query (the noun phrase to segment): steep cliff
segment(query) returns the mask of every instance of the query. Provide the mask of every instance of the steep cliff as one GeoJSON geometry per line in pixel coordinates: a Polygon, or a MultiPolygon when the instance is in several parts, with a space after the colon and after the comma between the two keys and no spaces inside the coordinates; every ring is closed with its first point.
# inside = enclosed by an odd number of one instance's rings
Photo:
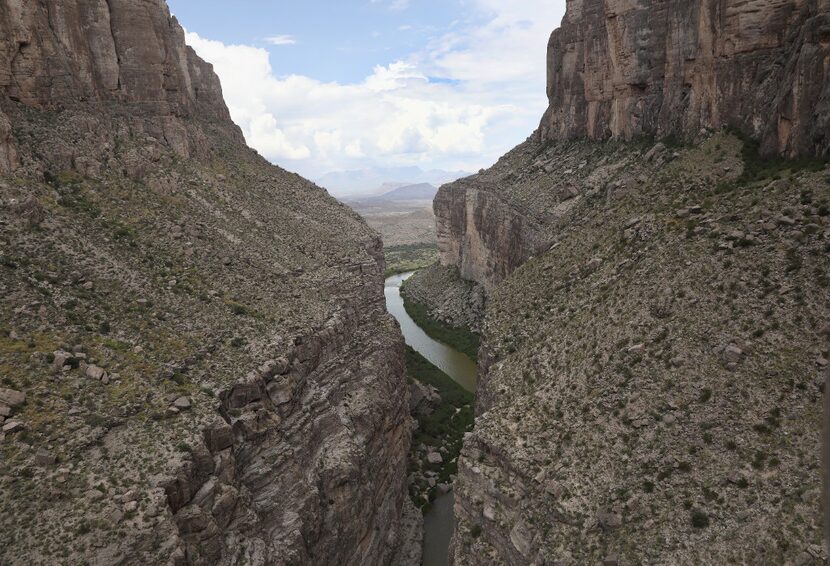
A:
{"type": "Polygon", "coordinates": [[[538,132],[488,170],[440,189],[435,206],[442,262],[489,289],[482,344],[475,430],[466,436],[455,487],[458,524],[451,551],[454,564],[819,564],[825,562],[820,513],[821,398],[830,336],[830,168],[825,160],[804,157],[828,152],[826,2],[615,3],[569,1],[566,19],[551,40],[551,106],[538,132]],[[759,158],[759,152],[803,157],[795,161],[759,158]],[[686,144],[657,143],[653,137],[672,136],[686,144]],[[724,124],[744,137],[719,131],[724,124]]]}
{"type": "Polygon", "coordinates": [[[400,515],[410,506],[406,490],[406,463],[411,429],[400,332],[383,307],[383,258],[378,237],[357,216],[311,183],[267,163],[247,146],[225,107],[217,77],[184,43],[182,31],[162,0],[0,0],[0,286],[4,299],[0,308],[0,559],[1,564],[388,564],[403,538],[400,515]]]}
{"type": "Polygon", "coordinates": [[[551,37],[548,54],[548,95],[551,103],[540,127],[541,140],[631,138],[644,135],[693,139],[702,128],[732,127],[761,141],[762,153],[790,155],[827,154],[830,148],[830,3],[826,0],[724,0],[630,1],[569,0],[563,24],[551,37]]]}

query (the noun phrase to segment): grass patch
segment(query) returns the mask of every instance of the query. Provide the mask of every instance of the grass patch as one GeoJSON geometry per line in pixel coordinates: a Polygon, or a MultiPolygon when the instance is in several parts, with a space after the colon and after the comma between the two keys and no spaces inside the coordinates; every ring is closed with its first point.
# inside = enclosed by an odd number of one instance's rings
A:
{"type": "Polygon", "coordinates": [[[432,318],[425,307],[402,294],[405,310],[414,321],[421,328],[432,338],[450,346],[470,357],[473,361],[477,360],[480,343],[480,336],[465,328],[454,327],[432,318]]]}

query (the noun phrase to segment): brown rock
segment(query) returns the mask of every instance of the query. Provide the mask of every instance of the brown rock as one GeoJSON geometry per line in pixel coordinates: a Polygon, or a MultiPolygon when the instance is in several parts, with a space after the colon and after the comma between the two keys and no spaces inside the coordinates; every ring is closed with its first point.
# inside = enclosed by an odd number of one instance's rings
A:
{"type": "Polygon", "coordinates": [[[233,445],[233,432],[231,427],[222,421],[213,425],[204,430],[205,443],[211,453],[216,453],[226,449],[233,445]]]}
{"type": "Polygon", "coordinates": [[[39,449],[35,456],[35,465],[42,467],[47,467],[55,464],[57,460],[54,454],[48,451],[43,449],[39,449]]]}
{"type": "Polygon", "coordinates": [[[173,403],[173,407],[181,411],[188,410],[192,407],[190,398],[185,396],[181,396],[176,399],[173,403]]]}
{"type": "Polygon", "coordinates": [[[26,403],[26,394],[19,391],[4,388],[0,388],[0,403],[14,409],[26,403]]]}
{"type": "Polygon", "coordinates": [[[597,520],[600,527],[607,530],[618,528],[623,524],[621,515],[608,511],[604,511],[597,514],[597,520]]]}
{"type": "Polygon", "coordinates": [[[25,429],[25,425],[19,421],[14,420],[5,422],[2,428],[2,432],[5,434],[11,434],[19,432],[25,429]]]}
{"type": "Polygon", "coordinates": [[[106,371],[102,368],[98,366],[94,365],[88,365],[85,371],[85,375],[90,378],[95,380],[100,381],[105,377],[106,371]]]}

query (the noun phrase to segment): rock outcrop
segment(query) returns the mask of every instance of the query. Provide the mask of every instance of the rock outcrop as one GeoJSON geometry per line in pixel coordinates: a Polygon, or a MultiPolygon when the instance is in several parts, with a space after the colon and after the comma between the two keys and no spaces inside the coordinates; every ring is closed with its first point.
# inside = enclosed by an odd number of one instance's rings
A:
{"type": "Polygon", "coordinates": [[[0,0],[0,290],[0,353],[4,398],[0,403],[0,564],[387,564],[397,555],[411,556],[417,535],[407,494],[406,468],[411,432],[402,338],[383,301],[383,257],[379,238],[357,216],[313,184],[270,164],[246,147],[223,102],[218,77],[184,43],[182,31],[162,0],[0,0]]]}
{"type": "Polygon", "coordinates": [[[695,138],[702,127],[718,130],[727,125],[761,141],[762,153],[793,156],[827,154],[830,149],[830,4],[825,0],[694,0],[628,2],[593,0],[569,0],[563,24],[551,37],[548,54],[548,94],[551,104],[540,125],[541,140],[631,138],[643,136],[695,138]]]}

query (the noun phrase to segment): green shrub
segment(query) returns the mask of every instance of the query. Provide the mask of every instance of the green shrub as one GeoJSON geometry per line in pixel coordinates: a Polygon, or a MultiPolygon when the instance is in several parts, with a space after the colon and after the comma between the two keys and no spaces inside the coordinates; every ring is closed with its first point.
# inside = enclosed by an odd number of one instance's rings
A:
{"type": "Polygon", "coordinates": [[[694,528],[699,529],[705,528],[709,526],[709,518],[707,513],[703,511],[698,509],[694,509],[691,513],[691,523],[694,528]]]}

